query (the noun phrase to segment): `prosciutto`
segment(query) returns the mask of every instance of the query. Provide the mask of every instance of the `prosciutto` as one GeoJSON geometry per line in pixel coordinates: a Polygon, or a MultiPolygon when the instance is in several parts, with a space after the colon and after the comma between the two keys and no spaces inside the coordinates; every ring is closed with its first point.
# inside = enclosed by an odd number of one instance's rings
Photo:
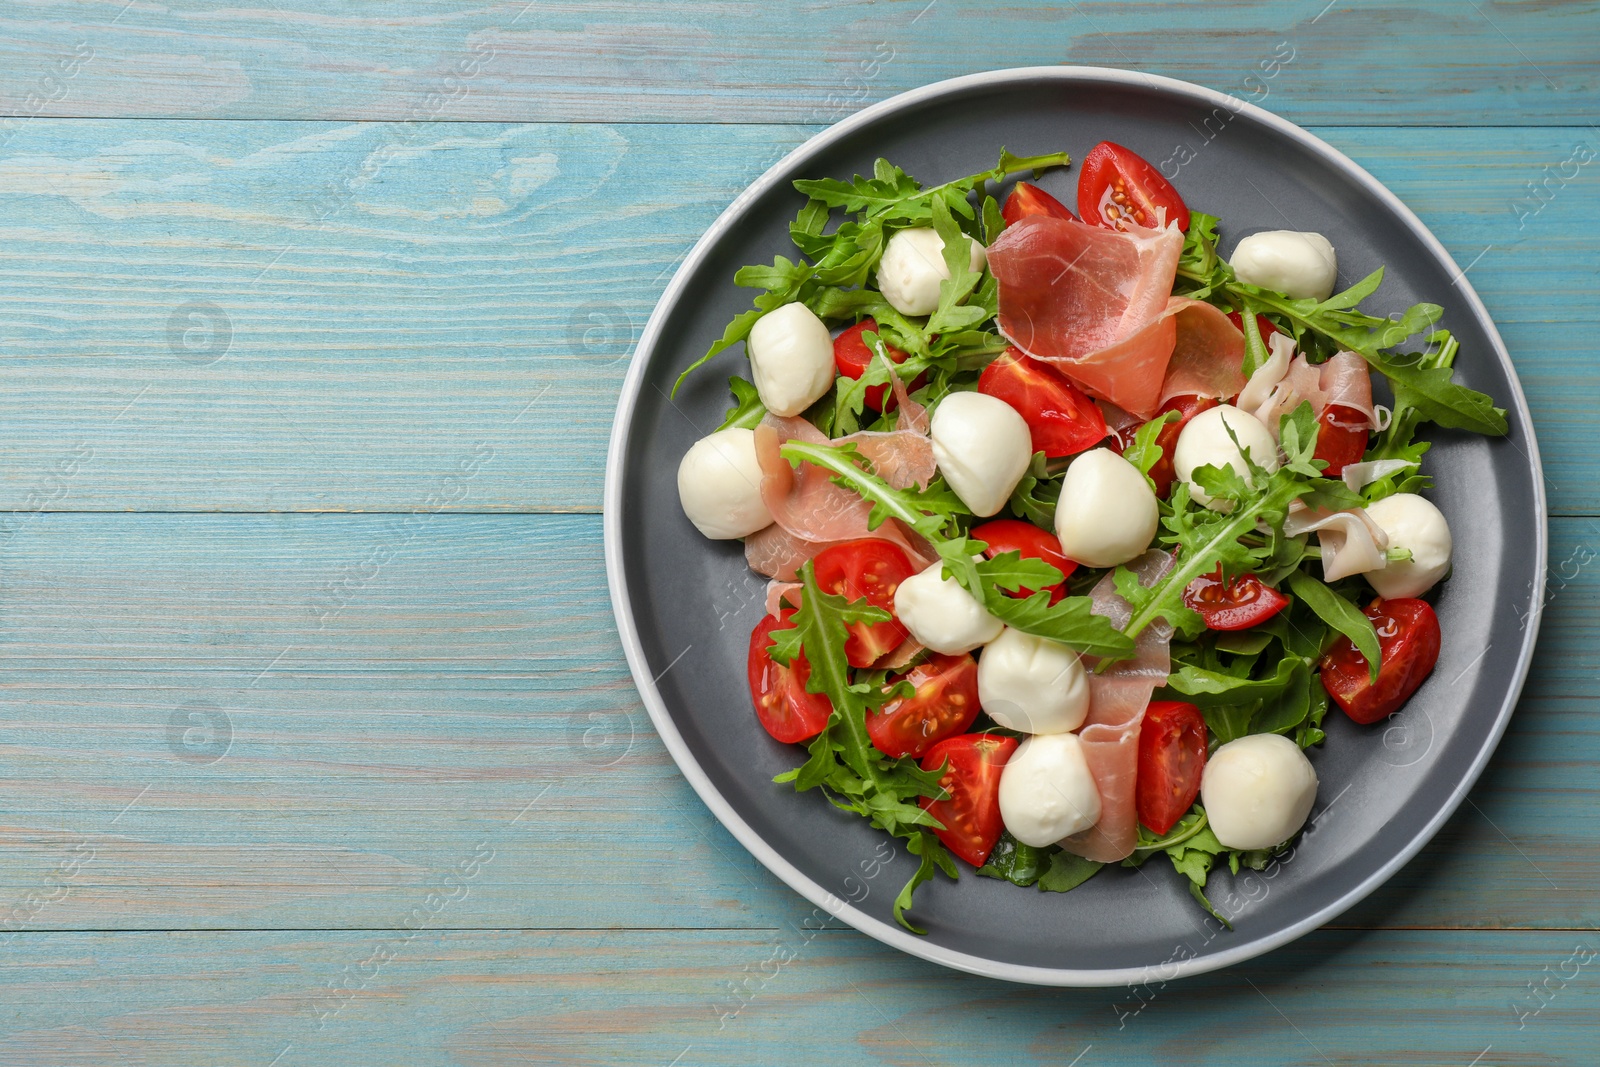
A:
{"type": "Polygon", "coordinates": [[[1184,238],[1176,228],[1114,230],[1046,216],[1030,216],[1008,227],[989,249],[989,263],[999,285],[999,330],[1028,356],[1050,362],[1090,394],[1144,419],[1152,417],[1163,400],[1186,392],[1231,397],[1242,385],[1243,337],[1222,312],[1206,304],[1170,295],[1184,238]]]}
{"type": "MultiPolygon", "coordinates": [[[[1356,352],[1340,351],[1320,365],[1312,365],[1302,353],[1287,362],[1280,380],[1272,384],[1266,398],[1256,403],[1252,413],[1266,425],[1277,439],[1281,417],[1293,411],[1302,402],[1308,401],[1317,415],[1336,405],[1351,409],[1365,417],[1369,429],[1382,428],[1372,399],[1371,378],[1366,361],[1356,352]]],[[[1241,400],[1240,406],[1250,410],[1246,400],[1255,401],[1266,382],[1261,376],[1272,368],[1277,359],[1279,348],[1275,343],[1273,359],[1253,376],[1241,400]]]]}
{"type": "MultiPolygon", "coordinates": [[[[1172,628],[1162,621],[1144,629],[1136,640],[1134,657],[1116,664],[1103,673],[1090,675],[1091,700],[1088,718],[1078,733],[1101,800],[1102,815],[1094,827],[1059,842],[1065,850],[1098,862],[1118,862],[1131,854],[1137,841],[1138,829],[1135,793],[1139,732],[1152,692],[1167,681],[1171,667],[1169,650],[1172,628]]],[[[1090,591],[1095,613],[1109,618],[1118,628],[1125,627],[1131,616],[1131,605],[1115,592],[1113,576],[1109,573],[1090,591]]],[[[1170,554],[1151,550],[1128,564],[1145,586],[1159,580],[1174,564],[1170,554]]]]}
{"type": "Polygon", "coordinates": [[[1353,575],[1383,568],[1387,565],[1388,537],[1361,507],[1333,513],[1322,510],[1311,510],[1297,501],[1284,521],[1284,533],[1291,537],[1313,532],[1318,534],[1324,580],[1331,582],[1353,575]]]}
{"type": "MultiPolygon", "coordinates": [[[[832,543],[871,537],[889,541],[901,547],[920,569],[937,557],[925,540],[893,519],[873,530],[868,527],[871,506],[853,491],[833,483],[830,472],[805,462],[794,468],[781,454],[781,445],[790,440],[830,444],[827,437],[801,417],[781,418],[769,415],[755,429],[757,459],[762,471],[761,495],[775,523],[745,539],[746,562],[758,573],[783,581],[793,580],[800,565],[832,543]]],[[[898,488],[926,484],[936,470],[928,435],[908,427],[889,432],[862,432],[830,443],[853,442],[884,479],[898,488]]],[[[902,413],[902,423],[926,423],[920,407],[905,400],[915,410],[902,413]]]]}

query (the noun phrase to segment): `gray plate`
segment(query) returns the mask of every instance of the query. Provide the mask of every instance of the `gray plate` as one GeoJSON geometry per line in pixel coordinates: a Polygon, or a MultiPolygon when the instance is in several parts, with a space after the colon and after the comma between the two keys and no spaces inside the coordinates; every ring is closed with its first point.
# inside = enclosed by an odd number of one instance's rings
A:
{"type": "MultiPolygon", "coordinates": [[[[1445,250],[1406,207],[1360,167],[1304,130],[1257,108],[1189,83],[1110,69],[1051,67],[998,71],[937,83],[873,106],[808,141],[740,195],[693,250],[665,292],[642,336],[622,393],[609,453],[605,510],[606,555],[614,609],[634,679],[668,750],[709,808],[758,859],[803,896],[879,940],[954,968],[1011,980],[1054,985],[1110,985],[1212,970],[1256,956],[1323,924],[1365,896],[1415,854],[1458,806],[1500,740],[1522,684],[1536,635],[1546,556],[1546,513],[1537,451],[1524,398],[1503,344],[1480,301],[1445,250]],[[738,542],[707,542],[683,518],[674,486],[677,461],[696,438],[716,428],[727,405],[726,377],[748,371],[738,348],[723,354],[668,402],[672,381],[751,299],[730,281],[737,266],[795,255],[786,227],[802,203],[791,179],[864,173],[883,155],[928,184],[991,167],[1001,145],[1023,154],[1066,149],[1077,159],[1103,138],[1123,143],[1159,165],[1185,144],[1193,153],[1174,180],[1190,206],[1222,217],[1225,251],[1250,231],[1285,228],[1321,231],[1339,250],[1341,288],[1386,265],[1386,283],[1366,306],[1384,315],[1424,299],[1445,305],[1445,323],[1461,338],[1458,377],[1510,409],[1511,437],[1501,442],[1435,430],[1427,466],[1438,482],[1431,495],[1452,522],[1456,575],[1437,595],[1445,645],[1433,676],[1402,712],[1386,723],[1363,728],[1332,711],[1325,745],[1311,754],[1322,784],[1310,827],[1290,857],[1261,874],[1213,875],[1211,900],[1234,920],[1231,932],[1207,920],[1164,859],[1140,871],[1110,868],[1070,894],[1049,894],[965,874],[921,887],[914,914],[928,936],[910,935],[894,924],[890,904],[916,863],[902,848],[880,869],[888,838],[814,794],[798,796],[770,779],[803,760],[803,750],[771,741],[751,712],[745,678],[747,635],[762,613],[762,581],[746,570],[738,542]]],[[[1076,166],[1043,176],[1042,187],[1075,205],[1076,166]]]]}

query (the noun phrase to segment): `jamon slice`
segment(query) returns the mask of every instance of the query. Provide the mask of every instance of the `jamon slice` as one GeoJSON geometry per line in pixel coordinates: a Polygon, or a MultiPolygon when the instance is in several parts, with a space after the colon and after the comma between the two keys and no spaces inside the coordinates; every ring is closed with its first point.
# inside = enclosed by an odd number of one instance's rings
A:
{"type": "Polygon", "coordinates": [[[1049,361],[1089,393],[1145,420],[1153,416],[1163,399],[1184,393],[1231,397],[1242,385],[1243,338],[1222,312],[1207,304],[1170,295],[1184,238],[1176,228],[1113,230],[1063,219],[1033,215],[1007,228],[990,248],[988,261],[999,284],[999,325],[1001,333],[1031,357],[1049,361]],[[1176,358],[1175,376],[1169,383],[1169,366],[1176,358]]]}
{"type": "MultiPolygon", "coordinates": [[[[1102,815],[1094,827],[1059,842],[1065,850],[1098,862],[1118,862],[1131,854],[1137,841],[1138,829],[1135,794],[1139,731],[1153,690],[1166,683],[1169,673],[1171,628],[1162,621],[1147,627],[1136,639],[1135,656],[1090,677],[1091,697],[1089,716],[1079,732],[1086,759],[1100,795],[1102,815]]],[[[1106,616],[1119,628],[1125,627],[1131,615],[1131,605],[1115,592],[1112,574],[1108,574],[1091,590],[1095,613],[1106,616]]],[[[1169,554],[1151,550],[1128,564],[1143,584],[1150,585],[1168,572],[1173,562],[1169,554]]]]}

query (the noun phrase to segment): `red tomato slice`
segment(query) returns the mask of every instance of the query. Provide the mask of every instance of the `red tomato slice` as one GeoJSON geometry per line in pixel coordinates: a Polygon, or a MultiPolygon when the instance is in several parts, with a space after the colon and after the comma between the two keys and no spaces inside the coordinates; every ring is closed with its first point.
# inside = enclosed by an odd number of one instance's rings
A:
{"type": "Polygon", "coordinates": [[[1147,707],[1139,735],[1136,787],[1136,808],[1140,822],[1156,834],[1164,835],[1191,809],[1199,792],[1207,751],[1207,730],[1202,714],[1196,706],[1187,702],[1153,701],[1147,707]]]}
{"type": "Polygon", "coordinates": [[[1366,416],[1361,412],[1343,405],[1329,405],[1318,417],[1319,428],[1314,458],[1328,462],[1324,477],[1338,478],[1347,466],[1361,460],[1367,448],[1370,430],[1366,416]]]}
{"type": "Polygon", "coordinates": [[[1156,442],[1162,450],[1162,456],[1151,469],[1149,474],[1156,487],[1157,495],[1163,499],[1168,496],[1175,478],[1173,455],[1177,441],[1183,429],[1194,416],[1218,405],[1219,401],[1215,398],[1185,395],[1172,398],[1159,409],[1158,416],[1173,411],[1180,412],[1180,419],[1165,425],[1157,435],[1156,442]]]}
{"type": "Polygon", "coordinates": [[[942,823],[945,828],[933,832],[955,854],[975,867],[982,867],[1004,828],[998,798],[1002,770],[1019,744],[1014,738],[988,734],[965,734],[938,742],[923,758],[921,766],[924,771],[936,771],[948,761],[949,765],[939,783],[950,796],[947,800],[922,799],[921,806],[942,823]]]}
{"type": "Polygon", "coordinates": [[[1040,215],[1075,220],[1073,213],[1057,199],[1032,184],[1018,181],[1001,208],[1002,219],[1008,226],[1027,216],[1040,215]]]}
{"type": "Polygon", "coordinates": [[[1289,602],[1287,598],[1251,574],[1241,575],[1224,584],[1220,565],[1216,572],[1194,579],[1184,591],[1184,604],[1201,615],[1210,630],[1233,631],[1247,629],[1263,622],[1280,612],[1289,602]]]}
{"type": "Polygon", "coordinates": [[[1043,451],[1050,458],[1072,455],[1090,448],[1105,438],[1108,432],[1103,414],[1090,398],[1052,367],[1028,357],[1014,347],[1010,347],[985,368],[979,379],[978,390],[1004,401],[1020,413],[1029,426],[1034,452],[1043,451]]]}
{"type": "MultiPolygon", "coordinates": [[[[832,545],[818,554],[813,562],[817,583],[823,592],[842,596],[851,601],[865,599],[873,606],[893,612],[894,595],[899,583],[917,572],[903,549],[890,542],[875,538],[866,538],[832,545]]],[[[898,620],[892,619],[878,623],[857,622],[849,625],[850,635],[844,648],[850,666],[868,667],[905,641],[910,634],[898,620]]]]}
{"type": "MultiPolygon", "coordinates": [[[[838,371],[842,376],[855,380],[860,379],[874,358],[874,352],[862,339],[863,333],[878,330],[874,318],[868,317],[841,333],[834,341],[834,360],[838,371]]],[[[865,394],[865,405],[874,411],[893,410],[896,403],[890,384],[868,387],[865,394]]],[[[884,348],[891,361],[896,364],[904,363],[908,354],[884,341],[884,348]]],[[[919,388],[927,382],[927,376],[925,372],[908,385],[908,390],[919,388]]]]}
{"type": "Polygon", "coordinates": [[[1381,660],[1378,680],[1372,683],[1368,663],[1347,637],[1341,637],[1325,655],[1320,674],[1325,690],[1353,721],[1362,724],[1374,723],[1396,712],[1419,687],[1436,665],[1441,643],[1441,632],[1435,612],[1425,601],[1411,598],[1376,599],[1364,610],[1378,632],[1381,660]]]}
{"type": "Polygon", "coordinates": [[[969,653],[953,656],[935,655],[903,676],[916,688],[912,696],[895,698],[876,711],[867,713],[866,725],[871,741],[878,750],[891,757],[923,756],[935,743],[969,729],[980,708],[977,686],[977,663],[969,653]]]}
{"type": "Polygon", "coordinates": [[[769,734],[779,742],[794,743],[808,740],[821,732],[833,710],[827,695],[807,692],[805,687],[810,675],[810,665],[803,655],[796,657],[788,668],[773,660],[770,655],[771,635],[775,630],[788,629],[795,610],[786,608],[779,617],[764,616],[751,633],[747,664],[748,679],[757,717],[769,734]]]}
{"type": "MultiPolygon", "coordinates": [[[[985,556],[990,559],[1009,551],[1017,551],[1024,558],[1040,559],[1062,571],[1063,582],[1047,587],[1051,593],[1051,606],[1060,601],[1066,594],[1065,579],[1075,571],[1078,564],[1063,555],[1060,541],[1054,535],[1026,521],[1014,519],[991,520],[974,528],[969,536],[986,544],[985,556]]],[[[1018,598],[1030,597],[1036,590],[1023,589],[1007,595],[1018,598]]]]}
{"type": "Polygon", "coordinates": [[[1083,159],[1078,192],[1079,213],[1084,222],[1119,229],[1128,221],[1143,227],[1155,227],[1158,221],[1157,208],[1165,208],[1165,221],[1187,231],[1190,223],[1189,211],[1176,190],[1151,164],[1126,147],[1107,141],[1095,146],[1083,159]]]}

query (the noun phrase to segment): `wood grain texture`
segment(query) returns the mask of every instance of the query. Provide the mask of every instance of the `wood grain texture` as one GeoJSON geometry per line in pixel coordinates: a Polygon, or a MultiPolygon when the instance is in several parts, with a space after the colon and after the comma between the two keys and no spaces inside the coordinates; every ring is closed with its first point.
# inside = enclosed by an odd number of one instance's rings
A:
{"type": "Polygon", "coordinates": [[[1600,1003],[1594,935],[1568,932],[1445,934],[1426,932],[1318,932],[1276,953],[1217,975],[1104,990],[1050,990],[1015,986],[952,973],[848,932],[814,933],[797,918],[771,931],[440,932],[424,923],[384,933],[191,933],[47,934],[16,943],[0,982],[8,1010],[28,1022],[6,1036],[7,1063],[36,1067],[113,1064],[186,1067],[227,1063],[306,1067],[530,1064],[557,1067],[698,1067],[817,1063],[935,1067],[1181,1063],[1198,1067],[1365,1067],[1371,1063],[1591,1065],[1594,1015],[1600,1003]],[[1528,984],[1544,982],[1543,1000],[1535,1000],[1528,984]]]}
{"type": "Polygon", "coordinates": [[[1600,73],[1592,59],[1600,12],[1591,2],[1527,3],[1505,0],[1364,3],[1317,0],[1183,5],[1111,2],[993,5],[970,0],[825,0],[799,5],[703,0],[663,5],[547,0],[425,0],[394,9],[348,0],[289,0],[245,7],[121,0],[36,0],[9,8],[0,23],[0,97],[9,113],[77,116],[552,121],[830,122],[862,105],[938,79],[1001,67],[1068,63],[1131,68],[1188,79],[1246,96],[1249,76],[1284,45],[1293,59],[1271,85],[1269,106],[1295,121],[1344,124],[1558,124],[1591,121],[1600,102],[1600,73]]]}
{"type": "MultiPolygon", "coordinates": [[[[78,121],[27,122],[0,163],[0,418],[6,429],[0,510],[595,510],[599,501],[606,438],[629,351],[673,269],[707,225],[745,185],[811,131],[791,126],[429,125],[78,121]],[[461,496],[441,495],[441,481],[482,449],[490,450],[461,496]]],[[[1466,268],[1502,327],[1532,401],[1557,513],[1600,513],[1600,481],[1586,443],[1600,386],[1591,373],[1591,335],[1600,318],[1592,271],[1600,250],[1600,184],[1591,165],[1538,201],[1525,188],[1585,143],[1600,152],[1600,135],[1583,128],[1521,130],[1330,128],[1318,130],[1367,166],[1421,214],[1466,268]]]]}
{"type": "MultiPolygon", "coordinates": [[[[724,832],[684,782],[650,726],[623,663],[603,591],[597,516],[433,516],[407,529],[401,516],[147,516],[48,514],[22,529],[0,557],[0,930],[205,927],[388,928],[428,884],[486,843],[498,857],[443,923],[463,927],[771,927],[805,906],[724,832]],[[330,582],[348,582],[331,613],[324,595],[330,582]]],[[[1600,638],[1600,532],[1592,519],[1555,522],[1551,597],[1530,689],[1489,772],[1467,805],[1422,856],[1338,925],[1442,928],[1597,927],[1600,905],[1589,888],[1600,878],[1599,730],[1588,707],[1600,638]]]]}

